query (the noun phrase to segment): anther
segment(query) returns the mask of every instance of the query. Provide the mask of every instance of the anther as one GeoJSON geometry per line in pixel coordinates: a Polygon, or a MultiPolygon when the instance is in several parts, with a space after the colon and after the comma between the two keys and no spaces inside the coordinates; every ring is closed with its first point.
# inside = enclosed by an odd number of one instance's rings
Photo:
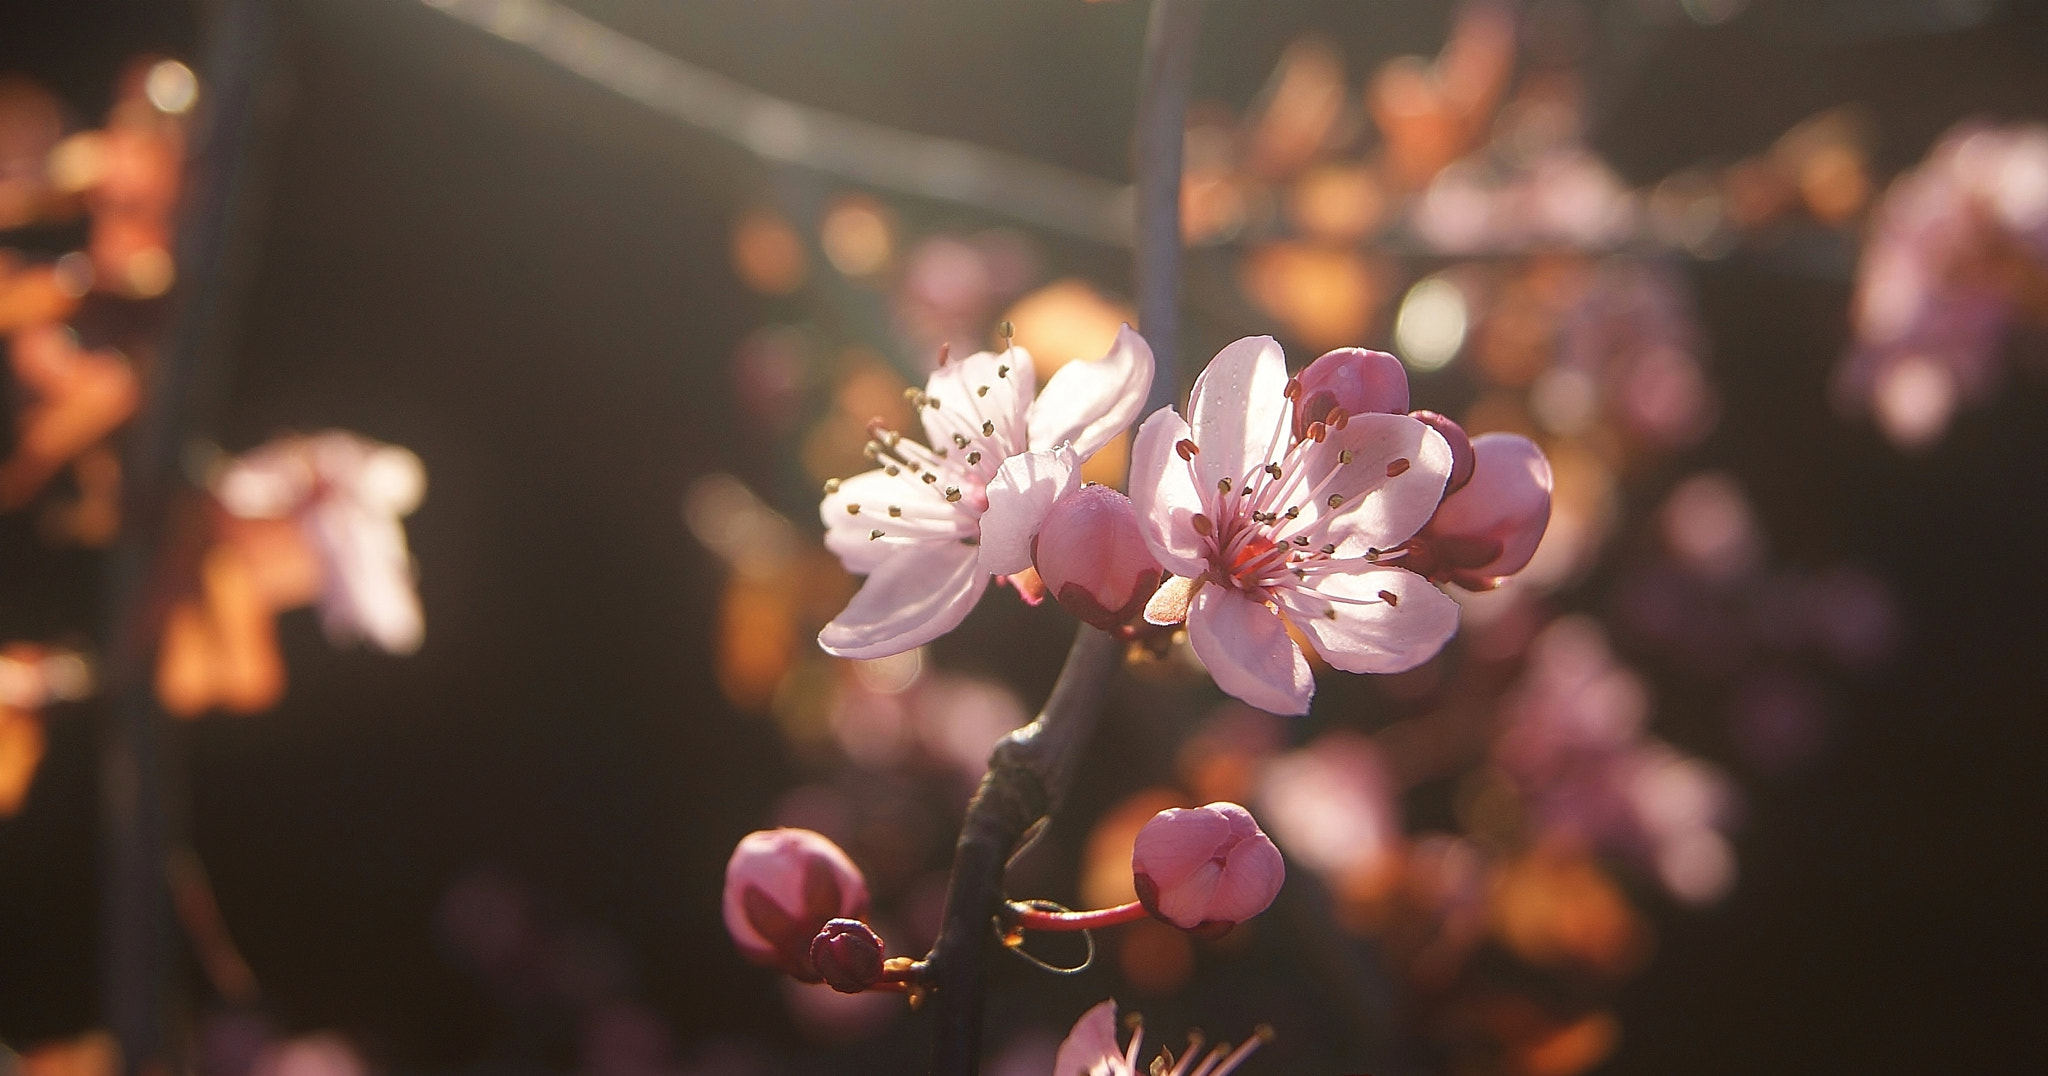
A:
{"type": "Polygon", "coordinates": [[[943,342],[939,345],[937,366],[941,367],[945,366],[950,356],[950,342],[943,342]]]}
{"type": "Polygon", "coordinates": [[[903,394],[906,400],[911,403],[914,407],[923,406],[925,393],[916,387],[907,387],[903,394]]]}
{"type": "Polygon", "coordinates": [[[1182,439],[1176,443],[1176,451],[1184,461],[1190,460],[1200,452],[1198,445],[1190,439],[1182,439]]]}
{"type": "Polygon", "coordinates": [[[931,396],[926,398],[926,405],[933,410],[938,410],[941,406],[941,399],[935,396],[931,396]]]}
{"type": "Polygon", "coordinates": [[[969,439],[961,434],[956,433],[952,436],[952,440],[955,446],[963,449],[967,447],[969,443],[969,439]]]}
{"type": "Polygon", "coordinates": [[[1299,506],[1290,506],[1284,514],[1288,519],[1292,520],[1298,518],[1300,511],[1299,506]]]}
{"type": "Polygon", "coordinates": [[[880,538],[884,535],[884,531],[880,529],[873,529],[870,534],[870,540],[876,540],[880,538]]]}
{"type": "Polygon", "coordinates": [[[1272,478],[1277,481],[1282,478],[1284,473],[1281,467],[1276,463],[1270,463],[1265,466],[1264,471],[1272,478]]]}
{"type": "Polygon", "coordinates": [[[985,397],[989,391],[990,387],[987,385],[977,386],[976,393],[976,397],[985,397]]]}
{"type": "Polygon", "coordinates": [[[937,483],[937,475],[934,473],[926,473],[921,476],[921,480],[928,485],[937,483]]]}
{"type": "Polygon", "coordinates": [[[1338,547],[1333,543],[1328,543],[1321,548],[1321,552],[1327,555],[1334,555],[1338,547]]]}
{"type": "Polygon", "coordinates": [[[1283,392],[1284,397],[1290,400],[1294,400],[1299,398],[1303,390],[1302,383],[1298,377],[1289,379],[1283,392]]]}
{"type": "Polygon", "coordinates": [[[1014,336],[1014,328],[1012,324],[1009,320],[1002,320],[997,327],[998,335],[1003,339],[1007,348],[1014,336]]]}
{"type": "Polygon", "coordinates": [[[1339,409],[1334,409],[1325,421],[1334,429],[1341,431],[1347,426],[1350,418],[1349,412],[1339,409]]]}
{"type": "Polygon", "coordinates": [[[1301,547],[1305,547],[1309,545],[1310,541],[1308,537],[1304,535],[1297,535],[1293,540],[1296,545],[1301,547]]]}
{"type": "Polygon", "coordinates": [[[1398,597],[1395,593],[1386,590],[1382,590],[1378,592],[1380,598],[1391,606],[1398,607],[1399,601],[1398,597]]]}
{"type": "Polygon", "coordinates": [[[974,465],[978,465],[982,458],[982,453],[978,450],[969,452],[966,458],[967,462],[970,466],[974,465]]]}
{"type": "Polygon", "coordinates": [[[1411,464],[1407,458],[1396,458],[1387,465],[1386,474],[1389,478],[1398,476],[1404,473],[1410,468],[1411,464]]]}
{"type": "Polygon", "coordinates": [[[890,505],[887,509],[889,515],[893,518],[900,518],[902,514],[902,510],[900,506],[890,505]]]}
{"type": "Polygon", "coordinates": [[[1310,439],[1317,443],[1323,442],[1327,436],[1327,425],[1320,420],[1309,425],[1307,432],[1310,439]]]}
{"type": "Polygon", "coordinates": [[[1340,451],[1339,458],[1340,465],[1348,465],[1354,460],[1354,454],[1352,450],[1347,449],[1340,451]]]}
{"type": "Polygon", "coordinates": [[[875,442],[871,441],[864,445],[863,450],[863,455],[870,460],[874,460],[879,458],[881,453],[881,446],[875,442]]]}
{"type": "Polygon", "coordinates": [[[1327,619],[1335,622],[1338,618],[1338,614],[1335,606],[1330,606],[1323,615],[1327,619]]]}
{"type": "Polygon", "coordinates": [[[1218,487],[1219,493],[1228,494],[1232,488],[1231,480],[1227,477],[1218,480],[1218,487]]]}
{"type": "Polygon", "coordinates": [[[901,468],[893,464],[885,466],[884,470],[886,475],[893,477],[900,475],[901,468]]]}
{"type": "Polygon", "coordinates": [[[841,480],[837,478],[833,478],[825,481],[823,489],[826,495],[836,494],[839,490],[841,486],[841,480]]]}
{"type": "Polygon", "coordinates": [[[1328,506],[1333,509],[1340,507],[1344,503],[1345,497],[1340,494],[1331,494],[1327,501],[1328,506]]]}
{"type": "Polygon", "coordinates": [[[1000,378],[1006,378],[1011,368],[1006,364],[998,366],[997,375],[1000,378]]]}
{"type": "Polygon", "coordinates": [[[995,428],[993,422],[984,420],[981,429],[983,436],[992,436],[995,428]]]}
{"type": "Polygon", "coordinates": [[[1206,515],[1198,513],[1192,517],[1191,524],[1198,534],[1209,537],[1213,532],[1213,525],[1206,515]]]}
{"type": "Polygon", "coordinates": [[[950,503],[959,502],[962,497],[962,493],[959,487],[948,485],[944,491],[944,497],[950,503]]]}
{"type": "Polygon", "coordinates": [[[861,511],[861,507],[859,503],[855,502],[848,502],[845,507],[849,515],[858,516],[861,511]]]}

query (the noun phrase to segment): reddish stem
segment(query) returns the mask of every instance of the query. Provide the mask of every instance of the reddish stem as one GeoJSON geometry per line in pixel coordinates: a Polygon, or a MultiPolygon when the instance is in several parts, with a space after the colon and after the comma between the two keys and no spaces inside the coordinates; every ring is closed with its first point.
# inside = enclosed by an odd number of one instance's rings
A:
{"type": "Polygon", "coordinates": [[[1086,911],[1049,911],[1023,904],[1011,903],[1009,910],[1017,926],[1027,929],[1058,932],[1075,932],[1094,928],[1114,926],[1146,918],[1149,914],[1140,902],[1134,900],[1126,904],[1104,909],[1086,911]]]}

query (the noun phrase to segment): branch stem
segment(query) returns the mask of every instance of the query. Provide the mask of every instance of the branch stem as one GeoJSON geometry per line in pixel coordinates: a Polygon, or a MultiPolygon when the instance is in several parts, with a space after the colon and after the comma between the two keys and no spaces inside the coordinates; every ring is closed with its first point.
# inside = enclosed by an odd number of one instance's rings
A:
{"type": "Polygon", "coordinates": [[[1136,900],[1110,908],[1082,911],[1048,910],[1017,902],[1010,903],[1009,910],[1016,926],[1029,930],[1049,932],[1075,932],[1124,924],[1148,917],[1150,913],[1136,900]]]}

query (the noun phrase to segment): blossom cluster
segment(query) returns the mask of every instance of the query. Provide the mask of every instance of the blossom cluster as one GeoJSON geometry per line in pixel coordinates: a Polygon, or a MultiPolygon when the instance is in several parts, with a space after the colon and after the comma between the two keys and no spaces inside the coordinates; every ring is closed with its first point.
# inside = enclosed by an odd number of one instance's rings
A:
{"type": "Polygon", "coordinates": [[[1240,339],[1217,354],[1194,386],[1187,418],[1165,407],[1144,420],[1132,450],[1131,496],[1080,483],[1080,467],[1134,416],[1152,379],[1152,356],[1143,339],[1126,327],[1103,359],[1069,364],[1037,395],[1028,353],[981,353],[939,368],[916,399],[928,440],[921,445],[878,426],[868,448],[881,467],[828,485],[821,509],[829,548],[869,581],[820,636],[821,647],[841,656],[871,658],[908,650],[957,626],[995,577],[1034,575],[1061,605],[1101,629],[1185,626],[1190,644],[1223,691],[1276,714],[1307,713],[1315,684],[1295,632],[1334,668],[1366,674],[1403,672],[1435,656],[1457,629],[1458,607],[1434,582],[1487,590],[1528,563],[1549,521],[1549,463],[1531,440],[1511,433],[1468,438],[1456,423],[1431,411],[1411,411],[1405,368],[1392,354],[1349,348],[1326,353],[1292,377],[1279,344],[1268,336],[1240,339]]]}

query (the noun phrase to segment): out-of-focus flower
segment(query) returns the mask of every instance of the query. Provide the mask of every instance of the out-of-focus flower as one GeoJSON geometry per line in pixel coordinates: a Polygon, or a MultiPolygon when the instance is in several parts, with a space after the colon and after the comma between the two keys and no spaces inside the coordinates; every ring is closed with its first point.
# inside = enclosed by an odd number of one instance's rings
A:
{"type": "Polygon", "coordinates": [[[818,983],[822,978],[812,959],[812,943],[832,919],[860,919],[868,913],[868,889],[864,877],[846,854],[828,838],[811,830],[782,828],[752,832],[739,841],[726,867],[722,907],[725,924],[741,954],[753,963],[778,969],[805,982],[818,983]]]}
{"type": "Polygon", "coordinates": [[[1278,850],[1243,807],[1222,801],[1193,809],[1172,808],[1160,812],[1139,831],[1132,852],[1132,871],[1139,900],[1151,914],[1179,928],[1217,936],[1268,908],[1284,883],[1285,864],[1278,850]]]}
{"type": "Polygon", "coordinates": [[[68,327],[48,322],[23,329],[12,336],[10,352],[12,371],[25,391],[18,418],[18,434],[13,451],[0,465],[0,510],[15,510],[30,502],[54,474],[126,421],[139,404],[140,391],[134,371],[124,357],[109,350],[84,350],[68,327]]]}
{"type": "Polygon", "coordinates": [[[872,987],[881,977],[883,970],[883,941],[866,923],[856,919],[836,918],[828,921],[813,939],[809,949],[811,963],[825,983],[841,993],[857,993],[872,987]]]}
{"type": "Polygon", "coordinates": [[[1413,551],[1402,563],[1434,580],[1453,582],[1469,590],[1487,590],[1528,564],[1543,536],[1550,516],[1552,479],[1550,464],[1539,447],[1517,434],[1490,433],[1471,440],[1473,463],[1470,482],[1446,498],[1412,544],[1413,551]]]}
{"type": "Polygon", "coordinates": [[[368,1076],[368,1066],[354,1048],[344,1039],[332,1033],[318,1033],[277,1042],[262,1051],[252,1065],[251,1076],[368,1076]]]}
{"type": "Polygon", "coordinates": [[[1166,1049],[1148,1066],[1140,1066],[1143,1035],[1142,1020],[1131,1018],[1132,1036],[1127,1048],[1117,1044],[1118,1018],[1114,999],[1096,1004],[1077,1021],[1057,1051],[1052,1076],[1210,1076],[1227,1076],[1263,1043],[1273,1038],[1271,1028],[1261,1025],[1249,1039],[1233,1050],[1228,1042],[1217,1044],[1205,1054],[1201,1048],[1206,1044],[1198,1034],[1190,1034],[1188,1045],[1176,1062],[1171,1051],[1166,1049]]]}
{"type": "Polygon", "coordinates": [[[1032,544],[1033,562],[1048,591],[1069,613],[1098,628],[1110,630],[1136,617],[1164,577],[1140,530],[1132,504],[1125,495],[1102,485],[1087,485],[1055,501],[1032,544]]]}
{"type": "Polygon", "coordinates": [[[1386,673],[1410,669],[1438,652],[1457,627],[1457,605],[1414,572],[1380,563],[1379,556],[1410,538],[1436,509],[1453,462],[1444,437],[1408,415],[1334,413],[1297,440],[1291,434],[1300,385],[1288,378],[1280,346],[1267,336],[1232,343],[1216,356],[1194,386],[1191,425],[1165,407],[1144,422],[1134,448],[1133,497],[1154,556],[1185,583],[1168,582],[1146,612],[1154,623],[1173,623],[1183,611],[1193,647],[1223,691],[1276,714],[1306,713],[1314,687],[1309,665],[1286,628],[1300,629],[1328,662],[1344,671],[1386,673]]]}
{"type": "Polygon", "coordinates": [[[1461,6],[1443,50],[1432,64],[1418,57],[1402,57],[1382,67],[1368,88],[1367,99],[1373,118],[1385,137],[1392,173],[1411,189],[1421,185],[1480,141],[1514,67],[1515,18],[1507,4],[1494,0],[1471,0],[1461,6]]]}
{"type": "Polygon", "coordinates": [[[2048,128],[2037,124],[2002,127],[1967,121],[1946,133],[1922,165],[1896,180],[1877,203],[1858,269],[1853,311],[1854,344],[1835,372],[1835,394],[1844,407],[1872,412],[1884,434],[1902,449],[1921,450],[1941,438],[1958,406],[1982,400],[1996,383],[1998,344],[2016,313],[2016,298],[2048,257],[2048,128]]]}
{"type": "Polygon", "coordinates": [[[1324,734],[1305,747],[1276,758],[1265,768],[1257,801],[1273,832],[1295,860],[1323,877],[1342,900],[1370,900],[1385,883],[1401,849],[1401,823],[1397,786],[1379,749],[1367,738],[1347,730],[1324,734]]]}
{"type": "Polygon", "coordinates": [[[215,482],[215,495],[230,514],[245,519],[296,519],[323,571],[319,601],[323,627],[337,644],[363,639],[389,653],[412,653],[422,644],[424,625],[401,519],[417,506],[425,490],[425,468],[409,450],[340,430],[281,438],[245,454],[224,469],[215,482]]]}
{"type": "Polygon", "coordinates": [[[1345,246],[1288,241],[1263,244],[1250,252],[1238,266],[1244,293],[1292,334],[1312,346],[1326,347],[1362,337],[1369,331],[1391,276],[1383,264],[1345,246]]]}
{"type": "Polygon", "coordinates": [[[828,546],[851,571],[868,574],[867,581],[841,614],[818,635],[822,649],[842,657],[873,658],[908,650],[952,630],[977,603],[991,576],[1020,572],[1031,564],[1030,542],[1056,498],[1078,486],[1080,464],[1124,429],[1143,404],[1153,373],[1153,356],[1144,340],[1126,327],[1101,359],[1069,363],[1038,394],[1031,357],[1019,349],[974,355],[936,370],[915,400],[930,446],[919,445],[888,429],[876,428],[869,448],[882,467],[829,485],[820,507],[828,546]]]}
{"type": "Polygon", "coordinates": [[[63,111],[61,102],[45,88],[19,75],[0,76],[0,229],[16,228],[36,220],[48,196],[46,157],[63,134],[63,111]]]}

